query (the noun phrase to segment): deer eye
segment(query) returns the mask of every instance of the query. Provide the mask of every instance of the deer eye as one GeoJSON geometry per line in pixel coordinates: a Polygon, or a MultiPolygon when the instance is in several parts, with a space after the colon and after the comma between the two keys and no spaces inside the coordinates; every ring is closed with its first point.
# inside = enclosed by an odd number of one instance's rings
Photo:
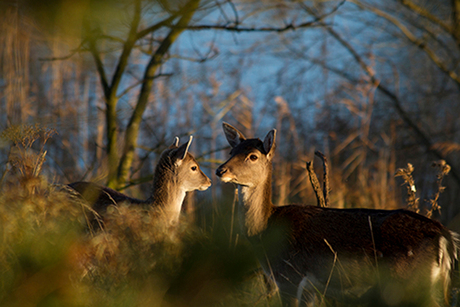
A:
{"type": "Polygon", "coordinates": [[[196,171],[197,170],[197,166],[192,166],[191,169],[192,171],[196,171]]]}
{"type": "Polygon", "coordinates": [[[256,161],[258,158],[258,156],[254,154],[251,154],[249,157],[251,161],[256,161]]]}

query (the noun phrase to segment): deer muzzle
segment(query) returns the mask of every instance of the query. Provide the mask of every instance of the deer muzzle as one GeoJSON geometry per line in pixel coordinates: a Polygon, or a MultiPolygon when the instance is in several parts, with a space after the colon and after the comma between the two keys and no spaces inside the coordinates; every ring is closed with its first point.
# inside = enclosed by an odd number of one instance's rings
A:
{"type": "Polygon", "coordinates": [[[222,177],[227,171],[227,169],[225,168],[220,167],[216,170],[216,174],[218,177],[222,177]]]}

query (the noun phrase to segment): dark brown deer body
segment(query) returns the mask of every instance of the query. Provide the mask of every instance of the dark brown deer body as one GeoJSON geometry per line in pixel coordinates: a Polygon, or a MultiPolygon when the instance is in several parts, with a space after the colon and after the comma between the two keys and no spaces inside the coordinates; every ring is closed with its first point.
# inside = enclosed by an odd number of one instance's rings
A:
{"type": "Polygon", "coordinates": [[[218,168],[216,172],[223,182],[231,182],[238,186],[240,207],[244,231],[254,246],[260,262],[266,274],[273,278],[277,285],[284,305],[307,304],[312,305],[320,299],[328,298],[356,304],[373,302],[372,306],[398,305],[427,306],[442,306],[447,299],[452,275],[459,251],[459,237],[437,222],[410,211],[404,210],[339,209],[292,205],[277,207],[271,203],[271,173],[276,131],[270,131],[264,141],[257,139],[246,139],[243,134],[224,122],[224,132],[232,148],[230,159],[218,168]]]}
{"type": "Polygon", "coordinates": [[[177,222],[186,193],[195,190],[205,190],[211,185],[211,181],[201,170],[198,164],[192,155],[188,151],[192,138],[191,136],[189,141],[178,147],[178,137],[173,144],[161,154],[159,161],[155,169],[151,196],[145,200],[136,199],[109,188],[100,186],[90,182],[76,182],[68,185],[81,194],[99,215],[104,216],[108,206],[124,203],[157,207],[161,209],[171,223],[177,222]]]}

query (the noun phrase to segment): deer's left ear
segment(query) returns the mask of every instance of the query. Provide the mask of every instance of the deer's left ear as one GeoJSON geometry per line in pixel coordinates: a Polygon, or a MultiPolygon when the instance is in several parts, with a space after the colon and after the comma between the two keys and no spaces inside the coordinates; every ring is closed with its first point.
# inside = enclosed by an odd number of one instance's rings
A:
{"type": "Polygon", "coordinates": [[[169,146],[170,149],[175,148],[179,146],[179,137],[176,136],[173,143],[169,146]]]}
{"type": "Polygon", "coordinates": [[[193,138],[191,135],[188,142],[183,144],[173,151],[172,156],[172,157],[174,160],[176,165],[180,165],[185,157],[186,157],[190,144],[191,145],[193,138]]]}
{"type": "Polygon", "coordinates": [[[276,129],[272,129],[266,136],[263,142],[264,149],[266,153],[267,158],[270,160],[273,158],[274,152],[276,146],[275,142],[276,136],[276,129]]]}
{"type": "Polygon", "coordinates": [[[240,144],[240,143],[246,139],[242,133],[234,127],[229,124],[225,122],[222,123],[224,133],[228,141],[232,148],[234,148],[240,144]]]}

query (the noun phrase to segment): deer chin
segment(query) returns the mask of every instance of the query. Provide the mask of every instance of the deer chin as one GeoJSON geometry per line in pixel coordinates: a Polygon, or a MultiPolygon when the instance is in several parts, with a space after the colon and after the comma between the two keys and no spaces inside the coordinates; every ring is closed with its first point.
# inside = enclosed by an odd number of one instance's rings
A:
{"type": "Polygon", "coordinates": [[[231,176],[227,176],[225,175],[221,177],[220,176],[220,180],[225,183],[235,183],[237,184],[236,180],[237,179],[231,176]]]}
{"type": "Polygon", "coordinates": [[[250,187],[254,185],[250,184],[249,184],[238,181],[236,178],[229,176],[223,176],[219,178],[221,179],[220,180],[225,183],[231,183],[244,187],[250,187]]]}
{"type": "Polygon", "coordinates": [[[207,185],[204,185],[199,187],[198,190],[200,191],[204,191],[208,189],[210,185],[211,184],[207,185]]]}

